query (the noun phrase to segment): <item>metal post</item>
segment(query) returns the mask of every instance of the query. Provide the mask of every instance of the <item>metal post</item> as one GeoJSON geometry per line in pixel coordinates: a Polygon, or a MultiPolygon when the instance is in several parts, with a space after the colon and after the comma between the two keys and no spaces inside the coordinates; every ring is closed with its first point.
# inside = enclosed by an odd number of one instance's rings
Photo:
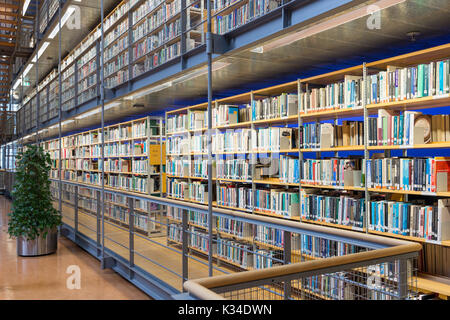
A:
{"type": "MultiPolygon", "coordinates": [[[[188,219],[187,214],[188,216],[188,211],[181,208],[182,212],[182,278],[183,283],[188,280],[188,219]]],[[[183,293],[185,291],[184,287],[183,289],[183,293]]],[[[173,208],[174,211],[177,208],[173,208]]]]}
{"type": "Polygon", "coordinates": [[[59,104],[58,113],[58,117],[59,139],[59,155],[58,166],[59,188],[59,212],[62,212],[62,180],[61,171],[62,145],[61,141],[62,137],[61,129],[62,131],[61,122],[62,113],[61,106],[61,87],[62,89],[61,80],[61,32],[62,34],[61,25],[61,1],[59,1],[58,12],[58,23],[59,27],[58,40],[58,94],[58,106],[59,104]]]}
{"type": "Polygon", "coordinates": [[[75,237],[77,236],[78,232],[78,207],[79,209],[78,202],[78,191],[79,187],[78,186],[74,186],[75,190],[74,195],[74,221],[75,237]]]}
{"type": "Polygon", "coordinates": [[[105,194],[104,177],[105,160],[104,153],[104,92],[104,30],[104,4],[103,0],[101,0],[101,32],[100,55],[100,78],[101,82],[100,87],[101,111],[101,157],[102,161],[101,182],[101,236],[102,240],[101,245],[101,254],[102,268],[105,268],[104,259],[105,259],[104,244],[104,198],[105,194]]]}
{"type": "Polygon", "coordinates": [[[367,88],[367,71],[366,64],[364,61],[363,66],[363,83],[364,83],[363,87],[362,102],[364,113],[364,149],[365,169],[364,167],[365,177],[364,176],[365,183],[364,187],[365,195],[365,213],[363,217],[363,228],[365,228],[365,232],[368,233],[369,225],[368,220],[370,215],[369,211],[370,205],[369,207],[370,195],[368,190],[367,167],[367,162],[369,158],[368,143],[368,111],[366,106],[367,102],[366,100],[367,88]]]}
{"type": "Polygon", "coordinates": [[[398,285],[398,289],[399,299],[405,300],[408,296],[408,263],[407,265],[408,260],[404,258],[398,261],[399,265],[398,285]]]}
{"type": "Polygon", "coordinates": [[[131,270],[134,266],[134,199],[130,197],[128,197],[129,215],[129,275],[130,279],[134,279],[134,272],[131,270]]]}
{"type": "Polygon", "coordinates": [[[298,131],[299,129],[298,136],[299,138],[297,143],[298,153],[299,169],[298,167],[299,173],[299,189],[300,209],[299,207],[300,213],[300,223],[302,223],[302,211],[301,213],[302,208],[301,203],[302,199],[301,194],[302,196],[302,191],[301,182],[303,178],[302,172],[303,166],[303,153],[302,149],[300,145],[300,140],[301,132],[303,125],[303,119],[300,115],[300,111],[302,108],[302,101],[301,97],[302,93],[301,80],[299,79],[297,80],[298,108],[298,131]]]}
{"type": "MultiPolygon", "coordinates": [[[[283,231],[284,235],[284,264],[286,265],[291,263],[291,232],[287,231],[283,231]]],[[[284,284],[284,298],[285,300],[289,300],[291,295],[291,280],[285,280],[283,286],[284,284]]]]}
{"type": "Polygon", "coordinates": [[[208,134],[207,138],[208,150],[208,163],[207,167],[208,177],[208,221],[209,247],[208,262],[209,276],[213,276],[212,255],[213,255],[212,250],[212,192],[212,54],[213,50],[212,46],[211,17],[211,1],[207,0],[207,53],[208,75],[208,134]]]}
{"type": "MultiPolygon", "coordinates": [[[[39,137],[39,115],[40,103],[39,88],[38,81],[39,77],[38,68],[39,57],[37,53],[36,56],[35,71],[36,77],[35,81],[36,93],[36,144],[38,145],[40,140],[39,137]]],[[[39,27],[38,21],[39,11],[40,10],[36,9],[35,26],[36,47],[37,48],[38,48],[39,42],[39,34],[38,25],[39,27]]],[[[36,0],[36,8],[39,8],[39,1],[36,0]]]]}
{"type": "Polygon", "coordinates": [[[96,191],[96,198],[97,204],[96,209],[97,213],[96,222],[97,229],[96,227],[97,235],[97,256],[98,256],[103,252],[98,250],[101,245],[103,251],[103,243],[101,238],[104,234],[103,230],[100,230],[101,224],[100,226],[101,218],[103,221],[103,216],[101,211],[101,207],[102,203],[100,196],[101,196],[101,192],[100,191],[96,191]]]}

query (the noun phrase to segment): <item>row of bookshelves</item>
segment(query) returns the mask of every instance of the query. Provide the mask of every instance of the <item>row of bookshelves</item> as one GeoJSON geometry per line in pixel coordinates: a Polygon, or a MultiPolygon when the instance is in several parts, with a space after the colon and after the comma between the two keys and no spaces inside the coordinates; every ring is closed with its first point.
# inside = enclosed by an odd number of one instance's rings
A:
{"type": "MultiPolygon", "coordinates": [[[[168,184],[171,188],[170,197],[196,203],[207,203],[207,175],[213,175],[213,193],[214,206],[251,213],[275,216],[300,221],[334,226],[347,229],[445,244],[449,239],[448,212],[445,206],[436,204],[449,196],[448,175],[449,159],[445,157],[427,156],[406,156],[410,149],[448,148],[447,115],[415,111],[419,109],[450,106],[448,65],[450,53],[450,44],[418,53],[407,68],[385,67],[387,71],[374,70],[377,62],[370,63],[367,69],[360,66],[213,101],[212,106],[212,172],[208,173],[207,103],[167,112],[166,158],[168,184]],[[337,152],[350,151],[361,152],[365,150],[376,152],[343,157],[337,152]],[[377,212],[373,206],[381,201],[391,204],[394,209],[386,210],[381,204],[377,212]],[[403,156],[391,156],[389,150],[404,149],[403,156]],[[323,157],[322,151],[335,151],[334,156],[323,157]],[[426,203],[417,202],[417,196],[426,196],[426,203]],[[433,61],[426,61],[431,53],[433,61]],[[365,93],[367,101],[361,100],[365,93]]],[[[407,65],[402,56],[390,59],[393,66],[396,59],[407,65]]]]}

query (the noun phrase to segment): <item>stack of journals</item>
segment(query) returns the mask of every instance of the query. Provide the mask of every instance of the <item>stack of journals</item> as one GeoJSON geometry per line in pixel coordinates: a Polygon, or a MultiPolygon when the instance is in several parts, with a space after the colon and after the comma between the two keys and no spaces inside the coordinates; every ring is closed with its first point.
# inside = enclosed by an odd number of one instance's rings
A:
{"type": "Polygon", "coordinates": [[[239,106],[231,105],[219,105],[218,107],[214,107],[212,110],[212,126],[215,127],[228,125],[233,124],[240,122],[239,119],[239,106]]]}
{"type": "Polygon", "coordinates": [[[170,133],[183,131],[188,129],[188,118],[186,114],[181,114],[173,116],[167,119],[167,133],[170,133]]]}
{"type": "Polygon", "coordinates": [[[256,198],[255,209],[259,211],[266,212],[279,215],[290,218],[294,217],[299,216],[300,203],[298,190],[288,191],[284,189],[256,189],[256,198]]]}
{"type": "Polygon", "coordinates": [[[147,129],[148,129],[147,124],[147,120],[142,120],[144,121],[134,122],[132,125],[132,136],[133,138],[137,138],[146,137],[148,132],[147,129]]]}
{"type": "Polygon", "coordinates": [[[283,260],[283,255],[282,251],[270,250],[263,249],[259,249],[255,251],[255,263],[254,268],[257,269],[261,269],[270,268],[276,265],[281,265],[283,260]]]}
{"type": "Polygon", "coordinates": [[[284,231],[277,229],[261,225],[257,225],[256,228],[256,233],[255,240],[259,242],[272,245],[280,248],[284,248],[284,231]]]}
{"type": "Polygon", "coordinates": [[[176,224],[169,224],[169,228],[168,237],[169,239],[178,242],[182,242],[182,227],[176,224]]]}
{"type": "Polygon", "coordinates": [[[280,155],[279,164],[279,177],[282,182],[289,183],[299,183],[300,181],[300,170],[299,159],[297,158],[290,157],[288,156],[280,155]]]}
{"type": "Polygon", "coordinates": [[[251,167],[250,163],[248,159],[220,159],[216,161],[216,166],[217,178],[222,179],[248,180],[251,180],[252,173],[251,172],[251,167]]]}
{"type": "Polygon", "coordinates": [[[188,219],[189,223],[192,223],[199,226],[208,227],[208,215],[205,213],[189,210],[188,213],[188,219]]]}
{"type": "Polygon", "coordinates": [[[179,199],[191,200],[204,203],[208,200],[207,184],[196,182],[189,183],[185,181],[181,181],[176,179],[168,179],[168,196],[179,199]]]}
{"type": "Polygon", "coordinates": [[[175,207],[169,206],[167,206],[167,216],[168,218],[177,220],[182,221],[182,219],[183,209],[175,207]]]}
{"type": "Polygon", "coordinates": [[[363,78],[359,76],[345,75],[344,81],[327,85],[326,87],[320,88],[314,88],[306,92],[301,94],[301,107],[300,112],[302,113],[336,109],[362,107],[363,78]]]}
{"type": "Polygon", "coordinates": [[[434,192],[448,192],[450,172],[450,159],[445,157],[425,158],[404,158],[392,157],[394,158],[372,159],[367,159],[367,174],[368,186],[371,188],[383,188],[395,190],[434,192]]]}
{"type": "Polygon", "coordinates": [[[191,164],[191,160],[189,159],[182,159],[168,158],[166,162],[166,170],[167,174],[176,176],[187,177],[191,176],[191,169],[190,171],[191,164]]]}
{"type": "MultiPolygon", "coordinates": [[[[188,113],[188,129],[192,130],[199,129],[207,128],[208,126],[208,120],[207,111],[205,110],[189,110],[188,113]]],[[[215,108],[214,110],[213,108],[213,114],[214,112],[215,108]]]]}
{"type": "Polygon", "coordinates": [[[260,120],[282,118],[297,115],[298,111],[298,94],[288,94],[284,93],[279,96],[268,98],[261,100],[257,100],[253,101],[252,106],[252,120],[255,121],[260,120]]]}
{"type": "Polygon", "coordinates": [[[364,162],[362,158],[357,157],[355,158],[343,159],[339,158],[323,159],[305,159],[303,163],[303,176],[302,183],[313,184],[328,186],[339,186],[343,187],[345,186],[364,187],[364,176],[361,172],[361,168],[364,168],[363,164],[364,162]]]}
{"type": "Polygon", "coordinates": [[[218,231],[244,238],[247,238],[252,236],[252,225],[246,222],[239,221],[237,220],[219,216],[219,217],[216,218],[216,227],[218,231]]]}
{"type": "Polygon", "coordinates": [[[437,206],[429,206],[417,205],[410,203],[390,201],[372,201],[369,203],[370,207],[370,219],[369,228],[373,230],[408,236],[423,238],[429,240],[441,240],[441,235],[439,226],[440,222],[440,214],[437,206]]]}
{"type": "MultiPolygon", "coordinates": [[[[202,230],[194,227],[189,228],[189,247],[197,249],[206,253],[209,253],[209,235],[202,230]]],[[[213,243],[212,254],[216,253],[215,247],[216,243],[213,243]]]]}
{"type": "Polygon", "coordinates": [[[303,125],[300,131],[300,148],[323,148],[347,146],[352,146],[350,145],[359,146],[364,145],[364,123],[361,121],[343,121],[341,125],[335,125],[331,123],[312,123],[303,125]]]}
{"type": "Polygon", "coordinates": [[[217,240],[217,255],[222,258],[226,260],[230,261],[239,265],[243,268],[253,268],[253,249],[252,245],[244,244],[236,241],[219,238],[217,240]]]}
{"type": "Polygon", "coordinates": [[[342,196],[329,196],[318,194],[313,194],[302,191],[301,196],[302,203],[301,204],[301,218],[308,220],[317,221],[329,223],[356,227],[361,229],[363,226],[363,218],[365,210],[364,199],[360,197],[353,197],[341,195],[342,196]]]}
{"type": "Polygon", "coordinates": [[[224,185],[220,185],[218,188],[218,197],[217,201],[218,205],[222,205],[223,206],[240,208],[245,209],[251,209],[249,203],[249,197],[251,197],[251,189],[244,187],[238,187],[235,185],[229,184],[224,185]]]}
{"type": "Polygon", "coordinates": [[[212,136],[212,148],[213,152],[245,152],[250,151],[251,145],[250,146],[252,131],[251,129],[238,129],[236,130],[227,130],[226,132],[222,132],[212,136]]]}
{"type": "Polygon", "coordinates": [[[377,74],[372,75],[368,77],[368,86],[369,90],[368,99],[368,103],[383,103],[393,101],[398,101],[429,96],[439,96],[449,93],[449,70],[450,60],[447,59],[416,66],[403,68],[392,66],[388,66],[386,71],[382,71],[377,74]]]}

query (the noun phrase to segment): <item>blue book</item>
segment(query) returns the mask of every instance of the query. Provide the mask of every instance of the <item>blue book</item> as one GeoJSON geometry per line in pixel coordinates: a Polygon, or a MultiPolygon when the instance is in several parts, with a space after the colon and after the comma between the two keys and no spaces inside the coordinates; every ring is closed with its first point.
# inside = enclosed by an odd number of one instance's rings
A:
{"type": "Polygon", "coordinates": [[[439,63],[439,94],[443,94],[444,92],[444,83],[443,79],[444,69],[444,63],[445,62],[441,61],[439,63]]]}

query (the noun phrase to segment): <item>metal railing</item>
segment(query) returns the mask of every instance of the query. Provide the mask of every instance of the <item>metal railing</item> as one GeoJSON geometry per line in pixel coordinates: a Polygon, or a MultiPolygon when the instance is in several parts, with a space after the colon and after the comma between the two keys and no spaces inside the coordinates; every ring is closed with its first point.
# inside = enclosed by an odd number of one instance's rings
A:
{"type": "Polygon", "coordinates": [[[192,280],[185,283],[184,287],[190,295],[198,299],[214,300],[221,299],[271,300],[280,299],[305,300],[375,300],[412,299],[416,298],[416,257],[421,248],[420,244],[414,243],[400,245],[393,247],[328,258],[281,266],[263,270],[245,272],[237,274],[192,280]]]}
{"type": "Polygon", "coordinates": [[[416,259],[422,246],[414,243],[356,232],[216,208],[213,209],[212,230],[209,234],[208,208],[203,205],[107,188],[103,199],[101,189],[94,185],[62,181],[60,193],[58,180],[52,180],[52,190],[56,208],[60,197],[64,234],[85,248],[101,260],[105,266],[114,266],[115,270],[142,288],[147,288],[150,295],[167,299],[187,290],[193,299],[219,298],[236,299],[410,299],[415,297],[416,259]],[[213,277],[209,277],[209,267],[213,268],[213,277]],[[142,285],[145,278],[148,288],[142,285]],[[212,247],[208,248],[210,236],[212,247]]]}

